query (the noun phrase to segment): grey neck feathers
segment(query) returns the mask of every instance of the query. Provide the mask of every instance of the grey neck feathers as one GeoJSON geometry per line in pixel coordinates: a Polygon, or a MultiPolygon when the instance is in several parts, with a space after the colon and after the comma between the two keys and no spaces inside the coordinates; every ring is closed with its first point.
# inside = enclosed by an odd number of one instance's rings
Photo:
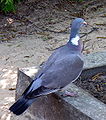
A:
{"type": "Polygon", "coordinates": [[[77,29],[72,29],[69,40],[68,45],[69,43],[69,46],[73,49],[71,50],[80,51],[81,53],[83,46],[81,43],[80,39],[79,30],[77,29]]]}
{"type": "Polygon", "coordinates": [[[71,38],[75,38],[77,34],[78,36],[79,34],[79,28],[75,28],[72,26],[71,30],[70,39],[71,41],[71,38]]]}

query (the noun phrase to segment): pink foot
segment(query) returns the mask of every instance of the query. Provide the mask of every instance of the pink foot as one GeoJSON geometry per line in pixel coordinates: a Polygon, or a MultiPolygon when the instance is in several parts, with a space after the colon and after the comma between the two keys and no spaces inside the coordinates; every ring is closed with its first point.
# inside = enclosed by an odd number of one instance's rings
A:
{"type": "Polygon", "coordinates": [[[63,94],[64,97],[68,96],[73,97],[78,97],[78,94],[74,92],[65,91],[64,96],[63,94]]]}

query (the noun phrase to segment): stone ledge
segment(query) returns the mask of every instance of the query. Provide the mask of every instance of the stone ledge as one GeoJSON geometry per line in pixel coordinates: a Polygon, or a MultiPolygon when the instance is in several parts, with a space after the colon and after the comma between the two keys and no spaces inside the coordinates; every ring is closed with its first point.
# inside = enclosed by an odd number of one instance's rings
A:
{"type": "Polygon", "coordinates": [[[106,66],[106,51],[102,51],[104,52],[98,52],[85,55],[84,56],[84,63],[85,61],[84,65],[84,69],[89,69],[103,66],[106,66]]]}
{"type": "Polygon", "coordinates": [[[63,100],[69,104],[70,104],[76,108],[77,109],[84,114],[88,116],[94,120],[106,120],[106,105],[97,99],[93,97],[93,96],[86,92],[82,89],[77,87],[76,85],[72,84],[70,84],[68,88],[68,90],[77,92],[79,96],[77,97],[70,97],[62,98],[63,100]]]}

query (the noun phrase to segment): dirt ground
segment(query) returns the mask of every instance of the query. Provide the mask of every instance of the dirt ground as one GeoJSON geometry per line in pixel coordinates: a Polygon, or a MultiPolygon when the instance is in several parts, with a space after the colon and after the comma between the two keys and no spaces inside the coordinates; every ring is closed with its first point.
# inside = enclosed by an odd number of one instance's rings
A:
{"type": "Polygon", "coordinates": [[[98,99],[106,104],[106,72],[102,73],[103,72],[99,73],[91,77],[92,78],[85,79],[81,80],[83,79],[80,79],[74,82],[74,84],[75,84],[79,87],[80,87],[91,94],[92,95],[98,99]]]}
{"type": "MultiPolygon", "coordinates": [[[[64,3],[64,1],[60,0],[54,0],[48,1],[50,0],[45,0],[45,2],[42,0],[34,0],[28,1],[28,0],[22,3],[19,3],[19,7],[16,13],[12,13],[5,15],[2,13],[0,13],[0,48],[0,96],[1,94],[0,101],[0,120],[10,120],[11,116],[11,114],[8,110],[9,106],[14,102],[15,91],[15,87],[17,78],[17,68],[29,67],[33,66],[37,66],[39,65],[48,58],[48,56],[52,53],[54,49],[60,46],[65,44],[68,40],[69,36],[69,29],[70,23],[73,18],[80,17],[85,18],[86,21],[91,25],[98,28],[98,31],[95,31],[89,34],[81,39],[83,41],[84,45],[84,49],[83,53],[86,54],[93,52],[103,51],[106,50],[106,4],[105,0],[101,3],[100,0],[93,0],[89,2],[89,0],[87,2],[77,3],[68,1],[64,3]]],[[[92,27],[89,26],[81,30],[81,33],[86,33],[90,31],[92,27]]],[[[14,120],[16,120],[15,117],[14,120]]]]}

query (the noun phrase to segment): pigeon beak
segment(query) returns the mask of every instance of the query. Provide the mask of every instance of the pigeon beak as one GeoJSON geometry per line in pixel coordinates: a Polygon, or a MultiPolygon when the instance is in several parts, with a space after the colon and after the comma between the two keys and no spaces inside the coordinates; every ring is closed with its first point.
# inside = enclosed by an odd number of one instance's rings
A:
{"type": "Polygon", "coordinates": [[[86,25],[87,25],[87,22],[84,21],[83,24],[86,25]]]}

